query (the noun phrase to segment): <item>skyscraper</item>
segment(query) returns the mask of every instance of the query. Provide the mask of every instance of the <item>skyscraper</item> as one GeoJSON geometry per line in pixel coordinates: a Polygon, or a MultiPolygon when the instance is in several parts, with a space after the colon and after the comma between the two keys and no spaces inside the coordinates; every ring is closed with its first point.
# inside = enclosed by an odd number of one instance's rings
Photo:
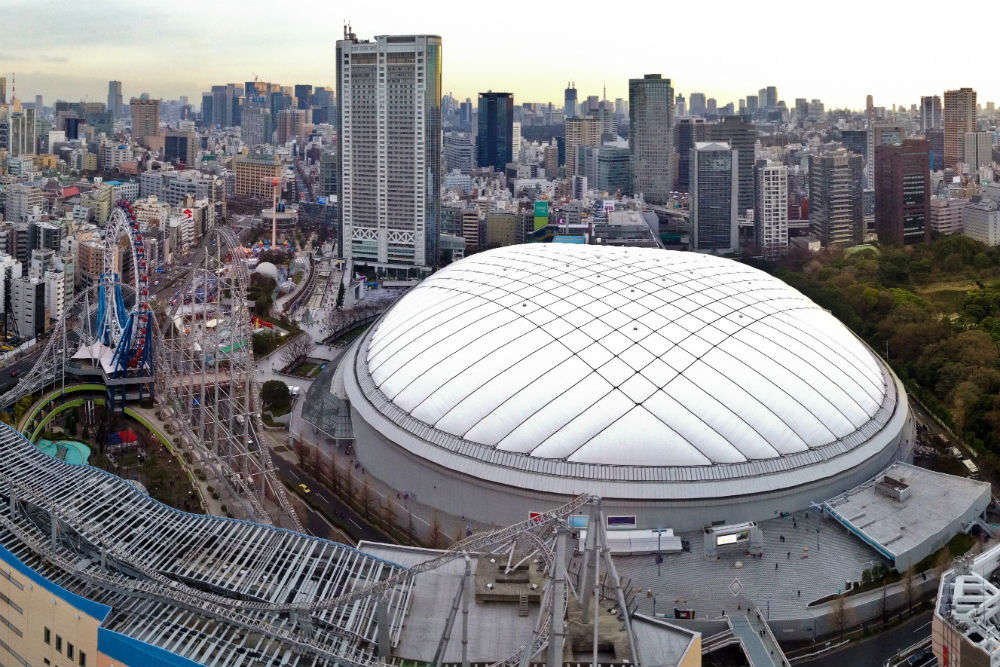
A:
{"type": "Polygon", "coordinates": [[[294,95],[296,99],[296,108],[302,110],[309,109],[312,103],[313,88],[312,85],[306,84],[298,84],[294,86],[294,95]]]}
{"type": "Polygon", "coordinates": [[[576,117],[566,119],[565,126],[565,176],[570,179],[576,172],[576,156],[577,148],[583,146],[599,146],[601,142],[602,125],[598,118],[591,117],[576,117]]]}
{"type": "Polygon", "coordinates": [[[738,174],[739,178],[738,215],[745,216],[747,209],[754,209],[754,179],[755,147],[757,134],[755,125],[751,122],[744,121],[740,116],[727,116],[721,122],[709,125],[707,139],[714,141],[722,141],[727,143],[738,152],[739,170],[738,174]]]}
{"type": "Polygon", "coordinates": [[[834,152],[809,156],[809,193],[810,231],[823,245],[840,244],[844,245],[862,242],[864,227],[862,203],[862,191],[864,160],[860,155],[841,149],[834,152]]]}
{"type": "Polygon", "coordinates": [[[976,175],[981,167],[990,165],[992,161],[992,149],[991,132],[967,132],[964,137],[962,162],[965,166],[966,173],[976,175]]]}
{"type": "Polygon", "coordinates": [[[691,248],[698,252],[731,253],[738,251],[738,219],[737,215],[739,162],[736,152],[726,142],[697,142],[691,154],[691,191],[690,196],[691,248]]]}
{"type": "Polygon", "coordinates": [[[911,243],[930,240],[930,190],[929,145],[925,139],[908,139],[899,144],[884,144],[876,147],[875,212],[876,231],[880,242],[895,244],[911,243]]]}
{"type": "Polygon", "coordinates": [[[243,111],[241,121],[241,132],[243,141],[251,148],[270,142],[272,134],[271,130],[272,124],[270,109],[266,106],[255,104],[249,104],[243,111]]]}
{"type": "Polygon", "coordinates": [[[577,90],[574,83],[570,82],[564,92],[564,113],[566,118],[571,118],[577,116],[577,90]]]}
{"type": "Polygon", "coordinates": [[[159,114],[160,100],[131,98],[130,103],[130,110],[132,118],[132,136],[136,141],[148,145],[148,137],[153,137],[159,135],[159,114]]]}
{"type": "Polygon", "coordinates": [[[7,104],[6,89],[6,77],[0,76],[0,104],[7,104]]]}
{"type": "Polygon", "coordinates": [[[703,119],[695,117],[680,118],[675,127],[675,145],[678,156],[677,171],[675,182],[675,190],[682,192],[690,192],[690,157],[696,143],[706,139],[706,125],[703,119]]]}
{"type": "Polygon", "coordinates": [[[787,167],[781,164],[762,161],[756,167],[755,235],[757,244],[764,256],[769,259],[782,254],[787,250],[788,242],[788,180],[787,167]]]}
{"type": "Polygon", "coordinates": [[[504,173],[507,163],[512,162],[513,110],[513,96],[510,92],[491,92],[479,93],[478,105],[477,167],[492,167],[496,172],[504,173]]]}
{"type": "Polygon", "coordinates": [[[687,107],[685,98],[683,94],[678,94],[675,99],[675,114],[677,118],[679,118],[687,116],[687,107]]]}
{"type": "Polygon", "coordinates": [[[111,80],[108,84],[108,92],[107,109],[111,114],[113,120],[118,120],[122,114],[123,101],[121,85],[120,81],[111,80]]]}
{"type": "Polygon", "coordinates": [[[693,92],[690,94],[689,105],[689,113],[693,116],[704,116],[707,110],[705,93],[693,92]]]}
{"type": "Polygon", "coordinates": [[[920,114],[920,126],[922,131],[926,132],[927,130],[941,127],[942,119],[942,111],[941,100],[939,96],[921,96],[920,114]]]}
{"type": "Polygon", "coordinates": [[[976,131],[976,92],[970,88],[964,88],[957,90],[945,91],[944,96],[944,167],[955,167],[964,155],[964,143],[965,133],[976,131]]]}
{"type": "Polygon", "coordinates": [[[213,85],[211,89],[212,99],[212,116],[211,125],[221,127],[225,126],[227,102],[226,85],[213,85]]]}
{"type": "Polygon", "coordinates": [[[641,79],[629,79],[629,101],[630,115],[629,146],[632,156],[632,167],[635,193],[641,193],[646,201],[656,204],[668,202],[673,183],[673,175],[671,169],[673,150],[674,93],[669,79],[665,79],[659,74],[647,74],[641,79]]]}
{"type": "Polygon", "coordinates": [[[356,263],[373,266],[382,273],[408,275],[415,266],[423,272],[435,265],[441,202],[441,37],[428,35],[376,36],[374,41],[360,40],[347,29],[343,39],[336,43],[336,66],[340,177],[337,185],[342,214],[342,255],[356,263]]]}
{"type": "Polygon", "coordinates": [[[769,109],[777,108],[778,104],[778,98],[777,91],[775,86],[767,86],[765,89],[766,102],[764,106],[769,109]]]}

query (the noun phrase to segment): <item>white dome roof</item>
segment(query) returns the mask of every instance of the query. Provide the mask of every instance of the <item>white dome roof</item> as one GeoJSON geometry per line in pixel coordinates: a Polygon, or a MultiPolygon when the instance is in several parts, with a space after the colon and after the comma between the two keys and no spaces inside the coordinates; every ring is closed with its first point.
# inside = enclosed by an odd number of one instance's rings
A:
{"type": "Polygon", "coordinates": [[[277,267],[272,262],[262,262],[254,268],[254,272],[267,276],[277,281],[279,277],[279,272],[277,267]]]}
{"type": "Polygon", "coordinates": [[[853,435],[872,420],[887,397],[889,378],[874,355],[831,315],[785,283],[745,264],[709,255],[650,249],[562,244],[531,244],[485,251],[455,263],[425,279],[387,313],[370,336],[366,360],[373,383],[399,409],[434,429],[498,450],[569,462],[642,466],[706,466],[772,459],[808,452],[853,435]]]}

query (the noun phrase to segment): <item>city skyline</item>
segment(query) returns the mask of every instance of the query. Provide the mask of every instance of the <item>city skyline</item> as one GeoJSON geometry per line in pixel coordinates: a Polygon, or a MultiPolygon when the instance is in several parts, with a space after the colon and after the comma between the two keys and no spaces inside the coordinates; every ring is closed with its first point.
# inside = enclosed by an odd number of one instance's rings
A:
{"type": "Polygon", "coordinates": [[[981,104],[1000,98],[1000,85],[990,70],[989,44],[942,31],[933,52],[926,48],[927,41],[906,38],[927,28],[925,17],[897,15],[892,8],[849,2],[839,14],[824,17],[822,32],[830,48],[808,48],[808,58],[801,53],[819,26],[794,24],[791,3],[781,3],[765,19],[748,7],[732,6],[721,24],[692,7],[647,7],[648,17],[702,29],[664,30],[659,20],[607,22],[585,14],[568,15],[558,7],[521,4],[470,29],[464,5],[446,2],[430,11],[405,4],[347,2],[332,11],[312,0],[285,7],[223,3],[206,6],[183,0],[167,8],[111,2],[87,12],[68,14],[59,2],[4,2],[11,27],[0,51],[0,73],[16,73],[19,98],[29,101],[40,93],[49,104],[55,99],[105,101],[108,80],[121,80],[125,101],[147,91],[154,97],[174,99],[186,94],[195,106],[212,83],[253,79],[333,86],[333,48],[347,21],[362,40],[382,34],[439,34],[444,42],[443,89],[461,100],[488,89],[513,91],[515,102],[561,103],[566,82],[575,80],[581,101],[606,89],[608,99],[628,98],[628,79],[660,72],[681,95],[697,90],[717,99],[721,105],[755,93],[761,86],[774,85],[789,107],[797,97],[822,99],[828,108],[863,108],[866,93],[874,94],[878,106],[919,104],[921,96],[967,86],[977,90],[981,104]],[[857,49],[851,36],[857,28],[855,6],[875,25],[895,25],[894,30],[857,49]],[[966,55],[960,68],[934,54],[960,51],[966,55]]]}

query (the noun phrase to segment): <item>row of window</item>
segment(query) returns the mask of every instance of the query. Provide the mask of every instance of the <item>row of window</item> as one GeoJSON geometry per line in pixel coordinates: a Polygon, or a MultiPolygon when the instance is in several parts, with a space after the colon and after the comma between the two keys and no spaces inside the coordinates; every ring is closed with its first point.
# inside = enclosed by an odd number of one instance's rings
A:
{"type": "MultiPolygon", "coordinates": [[[[66,657],[71,660],[77,659],[79,667],[86,667],[86,653],[83,651],[76,651],[75,647],[72,643],[67,641],[65,653],[66,657]]],[[[52,645],[52,633],[49,627],[44,627],[43,632],[43,640],[48,645],[52,645]]],[[[61,636],[56,633],[55,638],[54,647],[57,652],[63,653],[63,640],[61,636]]],[[[45,664],[50,665],[49,660],[45,658],[45,664]]]]}

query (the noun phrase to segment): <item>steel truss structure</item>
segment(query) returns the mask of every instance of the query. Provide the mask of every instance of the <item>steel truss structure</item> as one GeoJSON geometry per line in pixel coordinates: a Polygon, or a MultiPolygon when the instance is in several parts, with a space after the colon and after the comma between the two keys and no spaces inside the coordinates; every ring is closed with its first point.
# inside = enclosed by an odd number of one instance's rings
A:
{"type": "Polygon", "coordinates": [[[163,334],[157,348],[156,392],[160,400],[168,409],[172,423],[180,430],[186,445],[200,454],[245,504],[243,515],[252,520],[277,523],[298,531],[303,530],[290,504],[284,487],[275,473],[267,445],[261,442],[262,425],[258,403],[259,391],[252,349],[251,313],[247,299],[250,277],[238,239],[229,228],[217,227],[208,233],[201,260],[190,272],[182,288],[177,292],[162,328],[163,334]],[[269,513],[266,508],[269,500],[278,510],[269,513]]]}

